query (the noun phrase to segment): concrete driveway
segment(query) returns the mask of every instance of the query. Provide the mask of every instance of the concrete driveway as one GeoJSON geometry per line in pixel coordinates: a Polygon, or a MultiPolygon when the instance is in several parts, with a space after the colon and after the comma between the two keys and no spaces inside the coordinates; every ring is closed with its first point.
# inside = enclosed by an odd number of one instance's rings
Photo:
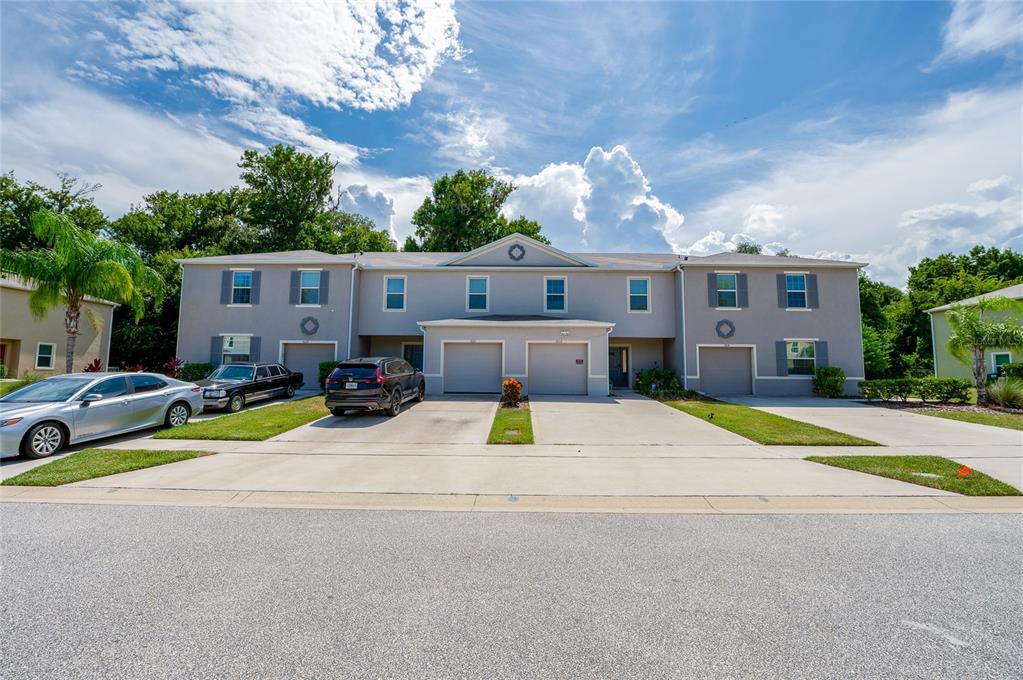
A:
{"type": "Polygon", "coordinates": [[[392,419],[377,412],[355,414],[339,417],[329,416],[272,438],[272,442],[359,443],[376,444],[485,444],[498,406],[496,396],[479,397],[434,397],[420,403],[410,402],[405,404],[401,413],[392,419]]]}
{"type": "Polygon", "coordinates": [[[641,445],[682,446],[710,445],[745,446],[754,444],[747,439],[653,400],[632,392],[612,397],[530,396],[535,442],[539,445],[575,445],[618,446],[641,445]]]}

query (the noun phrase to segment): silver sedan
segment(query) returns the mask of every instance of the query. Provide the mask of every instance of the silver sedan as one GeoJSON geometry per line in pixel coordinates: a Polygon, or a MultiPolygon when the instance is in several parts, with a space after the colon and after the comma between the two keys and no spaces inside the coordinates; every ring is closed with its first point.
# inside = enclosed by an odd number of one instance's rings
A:
{"type": "Polygon", "coordinates": [[[52,455],[67,445],[156,426],[176,427],[185,424],[191,416],[203,412],[202,390],[198,386],[153,373],[78,373],[57,376],[27,385],[0,398],[0,455],[21,455],[31,458],[44,458],[52,455]]]}

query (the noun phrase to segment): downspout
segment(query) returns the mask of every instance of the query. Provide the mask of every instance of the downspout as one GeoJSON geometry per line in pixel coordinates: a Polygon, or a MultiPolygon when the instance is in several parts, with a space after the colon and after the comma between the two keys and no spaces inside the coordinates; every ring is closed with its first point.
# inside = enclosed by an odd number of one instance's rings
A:
{"type": "MultiPolygon", "coordinates": [[[[351,354],[353,331],[354,305],[354,289],[355,273],[358,266],[357,255],[353,260],[351,272],[350,283],[349,317],[348,320],[348,333],[346,355],[346,359],[352,358],[352,352],[351,354]]],[[[335,357],[336,361],[339,358],[335,357]]]]}
{"type": "MultiPolygon", "coordinates": [[[[609,362],[610,352],[605,352],[605,374],[607,377],[607,396],[611,396],[611,383],[609,367],[609,362]]],[[[607,328],[606,333],[607,338],[606,345],[609,349],[610,336],[613,330],[613,326],[607,328]]],[[[626,377],[629,378],[629,366],[626,369],[626,377]]],[[[631,380],[629,380],[628,387],[631,388],[631,380]]],[[[630,364],[631,362],[631,356],[630,358],[630,364]]]]}
{"type": "Polygon", "coordinates": [[[684,389],[688,390],[688,350],[686,338],[685,296],[685,291],[684,278],[685,272],[684,267],[680,264],[677,269],[680,272],[679,289],[681,304],[681,324],[682,356],[683,360],[682,364],[683,382],[684,389]]]}

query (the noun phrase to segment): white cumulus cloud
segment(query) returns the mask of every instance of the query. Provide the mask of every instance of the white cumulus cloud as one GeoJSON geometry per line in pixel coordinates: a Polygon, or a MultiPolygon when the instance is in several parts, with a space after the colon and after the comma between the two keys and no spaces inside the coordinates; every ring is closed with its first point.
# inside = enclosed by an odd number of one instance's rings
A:
{"type": "Polygon", "coordinates": [[[984,2],[973,0],[959,0],[954,5],[950,16],[943,30],[943,48],[938,60],[964,60],[984,54],[1005,52],[1018,54],[1023,43],[1023,3],[999,0],[984,2]]]}
{"type": "Polygon", "coordinates": [[[366,184],[354,184],[341,189],[338,194],[336,202],[338,208],[342,211],[361,215],[370,218],[376,224],[377,228],[392,232],[392,219],[395,213],[393,199],[382,191],[378,190],[370,190],[366,184]]]}

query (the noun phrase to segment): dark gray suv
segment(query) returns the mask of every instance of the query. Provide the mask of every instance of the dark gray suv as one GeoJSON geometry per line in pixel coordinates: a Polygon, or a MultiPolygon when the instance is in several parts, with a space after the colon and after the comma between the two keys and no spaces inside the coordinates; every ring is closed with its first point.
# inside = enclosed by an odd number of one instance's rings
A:
{"type": "Polygon", "coordinates": [[[389,416],[398,416],[404,403],[411,400],[422,401],[425,397],[425,376],[401,357],[366,357],[351,359],[338,363],[328,376],[325,383],[325,404],[334,416],[343,416],[348,410],[382,410],[389,416]]]}

